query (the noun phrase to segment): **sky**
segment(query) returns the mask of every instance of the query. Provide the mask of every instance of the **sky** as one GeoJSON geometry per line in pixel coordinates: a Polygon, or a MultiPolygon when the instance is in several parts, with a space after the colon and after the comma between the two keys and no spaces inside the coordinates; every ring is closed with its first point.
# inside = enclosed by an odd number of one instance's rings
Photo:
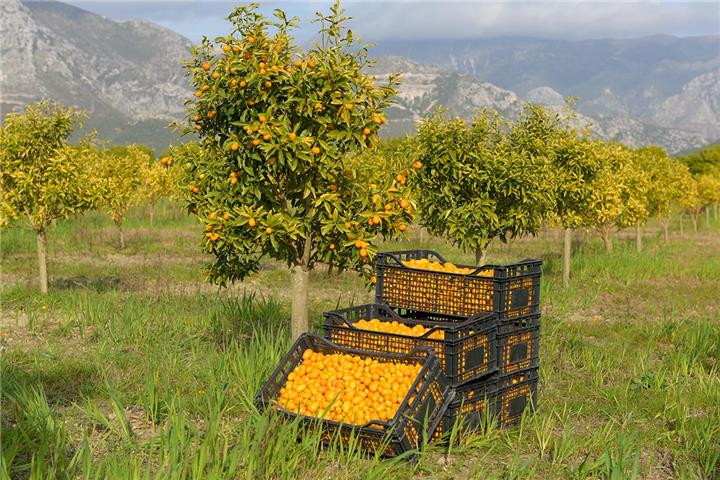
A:
{"type": "MultiPolygon", "coordinates": [[[[380,41],[390,39],[469,38],[518,35],[534,37],[572,39],[637,37],[656,34],[689,35],[720,34],[720,1],[629,1],[625,0],[605,1],[488,1],[394,1],[366,0],[343,3],[352,19],[351,27],[366,41],[380,41]]],[[[162,25],[195,41],[206,35],[211,38],[229,33],[229,25],[225,18],[239,2],[234,1],[172,0],[149,1],[133,0],[66,0],[66,2],[113,19],[122,20],[139,18],[162,25]]],[[[297,32],[299,42],[310,39],[317,26],[309,22],[317,10],[328,11],[329,1],[284,1],[280,2],[260,2],[262,10],[270,14],[276,7],[300,18],[300,27],[297,32]]]]}

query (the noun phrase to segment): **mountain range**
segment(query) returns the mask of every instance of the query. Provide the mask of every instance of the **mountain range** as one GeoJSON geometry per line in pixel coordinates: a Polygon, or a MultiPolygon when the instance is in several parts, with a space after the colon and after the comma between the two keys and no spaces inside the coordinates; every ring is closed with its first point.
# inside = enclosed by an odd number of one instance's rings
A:
{"type": "MultiPolygon", "coordinates": [[[[513,37],[464,40],[443,40],[385,41],[371,50],[378,62],[372,71],[380,76],[393,71],[404,74],[397,104],[387,112],[391,121],[384,133],[389,136],[412,131],[415,122],[438,106],[444,106],[451,114],[469,118],[481,108],[493,108],[510,117],[518,113],[526,101],[559,108],[569,95],[577,98],[576,109],[600,137],[619,140],[634,146],[657,143],[673,153],[703,146],[720,138],[720,36],[678,37],[660,35],[642,38],[571,41],[513,37]]],[[[183,102],[191,93],[180,63],[189,56],[191,41],[172,31],[146,21],[115,21],[60,2],[4,0],[0,6],[0,107],[4,114],[38,98],[49,98],[87,110],[91,116],[86,128],[96,128],[101,137],[115,143],[142,142],[160,151],[178,139],[178,134],[167,128],[168,122],[183,117],[183,102]]]]}

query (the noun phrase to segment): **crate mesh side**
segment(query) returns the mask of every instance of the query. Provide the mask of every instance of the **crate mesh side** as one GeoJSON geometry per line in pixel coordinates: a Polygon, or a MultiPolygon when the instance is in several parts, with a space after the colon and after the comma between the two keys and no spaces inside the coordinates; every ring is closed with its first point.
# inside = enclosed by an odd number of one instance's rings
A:
{"type": "Polygon", "coordinates": [[[424,272],[386,266],[382,268],[382,283],[381,302],[386,304],[404,308],[435,312],[450,315],[471,315],[481,312],[493,311],[494,305],[494,294],[493,279],[486,277],[465,277],[439,274],[435,272],[424,272]]]}
{"type": "Polygon", "coordinates": [[[515,334],[508,336],[506,340],[500,340],[503,341],[501,370],[505,373],[512,373],[529,368],[536,354],[534,350],[535,345],[534,338],[537,333],[532,331],[515,334]],[[527,354],[523,360],[514,362],[511,357],[513,346],[525,345],[527,354]]]}

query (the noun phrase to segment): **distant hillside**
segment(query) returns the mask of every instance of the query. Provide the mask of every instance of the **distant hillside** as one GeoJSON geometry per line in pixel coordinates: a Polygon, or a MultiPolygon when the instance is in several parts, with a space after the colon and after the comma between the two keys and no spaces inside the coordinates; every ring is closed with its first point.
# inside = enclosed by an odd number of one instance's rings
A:
{"type": "MultiPolygon", "coordinates": [[[[390,126],[385,132],[386,136],[412,132],[415,122],[439,106],[443,106],[450,114],[469,119],[478,111],[484,108],[494,109],[511,118],[520,112],[524,103],[531,102],[555,108],[565,105],[565,98],[550,88],[537,88],[529,91],[525,98],[514,92],[471,76],[441,67],[418,63],[403,57],[388,56],[378,58],[374,71],[381,78],[392,72],[401,72],[403,81],[398,98],[398,105],[389,110],[390,126]]],[[[581,121],[591,126],[594,132],[602,138],[620,141],[631,146],[639,146],[651,144],[660,145],[672,153],[701,147],[709,142],[708,138],[700,134],[626,116],[580,115],[581,121]]]]}
{"type": "Polygon", "coordinates": [[[720,36],[678,37],[663,35],[632,39],[604,39],[575,41],[511,37],[456,40],[385,40],[372,51],[377,56],[393,55],[409,58],[417,62],[436,65],[446,72],[456,72],[474,77],[512,91],[529,99],[539,92],[554,97],[579,96],[578,111],[595,118],[632,118],[645,124],[693,132],[704,138],[720,139],[720,36]]]}
{"type": "MultiPolygon", "coordinates": [[[[507,38],[466,40],[386,41],[372,50],[373,54],[394,53],[381,57],[374,73],[402,72],[404,79],[398,105],[387,112],[392,123],[382,131],[386,137],[412,131],[417,120],[441,104],[454,114],[469,118],[481,108],[493,108],[512,118],[527,100],[557,108],[568,94],[581,97],[578,108],[599,135],[633,145],[660,144],[673,153],[698,148],[720,138],[720,37],[679,38],[659,36],[638,39],[571,41],[507,38]]],[[[3,113],[44,97],[87,110],[91,117],[85,129],[97,128],[101,138],[118,143],[146,143],[159,152],[180,138],[167,127],[168,122],[183,117],[183,102],[191,94],[180,62],[189,56],[190,40],[152,23],[140,21],[114,21],[60,2],[4,0],[0,4],[0,107],[3,113]]]]}
{"type": "Polygon", "coordinates": [[[183,116],[183,100],[189,96],[189,90],[180,63],[188,54],[191,43],[182,36],[154,24],[138,21],[116,22],[60,2],[3,0],[0,6],[0,93],[0,106],[3,112],[19,109],[23,105],[41,98],[49,98],[86,110],[92,116],[87,128],[98,127],[101,137],[115,142],[142,141],[161,151],[178,136],[166,128],[168,121],[183,116]]]}

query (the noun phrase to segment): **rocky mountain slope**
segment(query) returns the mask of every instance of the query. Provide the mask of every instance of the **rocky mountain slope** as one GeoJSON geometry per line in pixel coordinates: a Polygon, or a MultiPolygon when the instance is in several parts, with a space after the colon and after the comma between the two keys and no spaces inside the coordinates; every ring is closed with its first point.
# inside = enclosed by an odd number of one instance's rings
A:
{"type": "Polygon", "coordinates": [[[384,41],[373,51],[378,55],[399,55],[419,62],[436,64],[445,71],[453,71],[492,83],[533,101],[557,103],[558,97],[578,96],[578,111],[597,119],[617,118],[638,120],[649,127],[677,129],[713,139],[720,138],[720,110],[718,103],[720,84],[720,36],[675,37],[665,34],[633,39],[561,40],[513,37],[446,40],[438,39],[398,41],[384,41]]]}
{"type": "Polygon", "coordinates": [[[163,141],[177,137],[165,128],[168,120],[179,118],[183,113],[183,100],[189,96],[189,90],[180,63],[188,54],[191,42],[178,34],[151,23],[139,21],[116,22],[63,3],[52,1],[20,2],[16,0],[3,0],[0,6],[0,106],[4,112],[15,110],[27,103],[42,98],[51,98],[86,110],[91,116],[91,126],[102,127],[101,136],[112,139],[145,134],[161,148],[163,141]]]}
{"type": "MultiPolygon", "coordinates": [[[[374,71],[381,78],[392,72],[400,72],[403,78],[397,105],[387,114],[391,120],[391,134],[399,134],[411,131],[415,122],[438,106],[443,106],[450,114],[469,119],[479,110],[485,108],[494,109],[509,117],[513,117],[521,110],[524,103],[530,102],[560,109],[565,103],[565,99],[560,93],[549,87],[538,87],[528,91],[524,98],[514,92],[451,69],[417,63],[404,57],[386,56],[378,58],[374,71]]],[[[625,115],[606,115],[602,114],[588,115],[580,113],[580,120],[591,127],[596,134],[603,138],[621,141],[632,146],[655,144],[661,145],[673,153],[699,147],[709,143],[711,137],[694,132],[673,127],[672,122],[662,123],[635,118],[625,115]]],[[[683,97],[673,101],[688,109],[687,116],[700,115],[690,106],[683,103],[687,98],[683,97]]],[[[707,102],[717,101],[712,95],[708,95],[707,102]]]]}
{"type": "MultiPolygon", "coordinates": [[[[509,38],[497,39],[384,42],[372,51],[403,54],[380,56],[374,73],[402,72],[403,80],[398,104],[387,113],[392,120],[385,135],[409,133],[417,120],[441,104],[453,114],[468,118],[481,108],[491,108],[511,117],[518,114],[525,100],[558,108],[569,94],[581,96],[578,109],[599,135],[634,145],[660,144],[672,152],[689,150],[720,139],[720,52],[720,37],[679,38],[660,36],[630,40],[595,40],[580,42],[509,38]]],[[[3,113],[44,97],[84,109],[91,115],[87,128],[97,128],[102,138],[115,142],[138,142],[153,146],[158,152],[180,137],[166,127],[169,120],[182,118],[184,101],[190,93],[180,62],[189,56],[191,41],[165,28],[143,21],[117,22],[57,1],[36,1],[2,0],[0,7],[0,107],[3,113]]]]}

